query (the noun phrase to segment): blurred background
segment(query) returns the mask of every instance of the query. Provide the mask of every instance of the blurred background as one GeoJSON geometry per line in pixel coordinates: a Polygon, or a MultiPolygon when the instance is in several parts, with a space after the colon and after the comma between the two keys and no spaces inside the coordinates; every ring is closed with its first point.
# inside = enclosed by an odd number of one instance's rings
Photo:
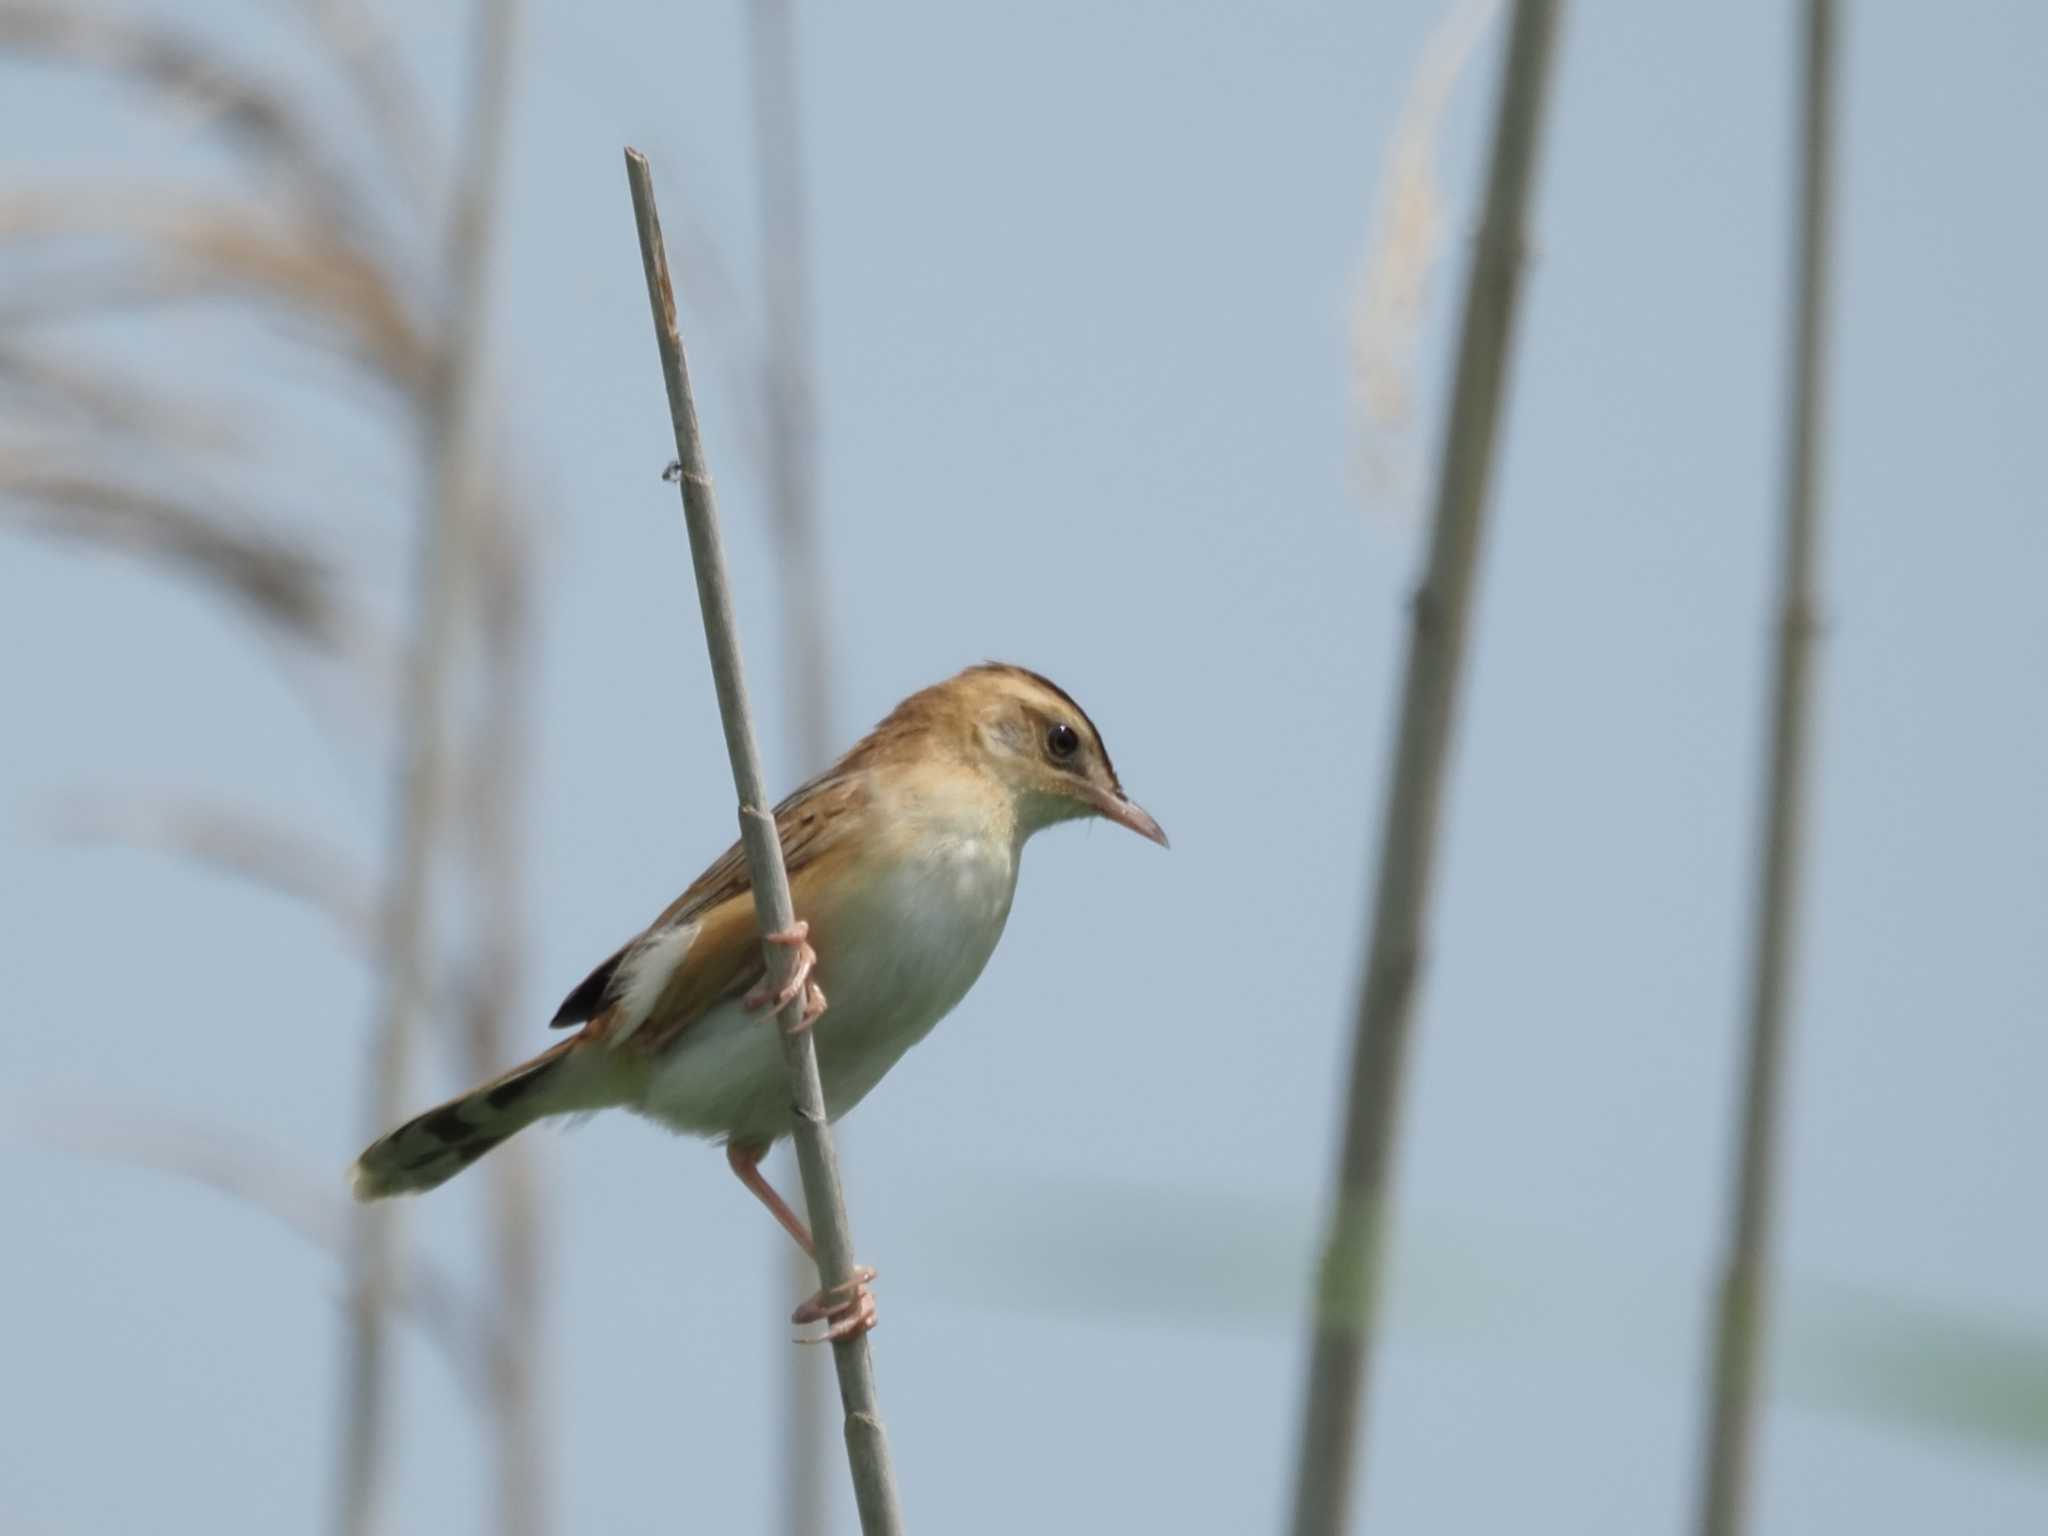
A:
{"type": "MultiPolygon", "coordinates": [[[[1502,29],[1483,3],[819,6],[698,5],[78,4],[0,5],[0,807],[0,1134],[0,1530],[311,1529],[331,1524],[349,1345],[345,1168],[369,1135],[392,944],[378,902],[407,861],[426,884],[406,1109],[531,1053],[558,998],[731,840],[731,793],[674,492],[659,476],[673,452],[619,150],[645,148],[660,185],[772,781],[790,787],[914,688],[987,656],[1044,670],[1083,701],[1174,850],[1078,828],[1033,843],[1007,937],[975,993],[841,1128],[859,1252],[881,1268],[878,1374],[910,1525],[926,1531],[1270,1530],[1284,1513],[1314,1255],[1366,922],[1373,834],[1502,29]],[[393,802],[417,688],[422,529],[443,528],[439,815],[411,824],[393,802]]],[[[1781,452],[1796,48],[1790,7],[1579,4],[1565,14],[1419,1014],[1362,1526],[1631,1533],[1682,1529],[1691,1509],[1710,1303],[1732,1146],[1781,452]]],[[[1820,699],[1772,1336],[1753,1528],[1768,1532],[2048,1529],[2048,1028],[2048,603],[2039,384],[2048,11],[2017,0],[1956,8],[1848,5],[1845,17],[1820,699]]],[[[796,1518],[784,1242],[708,1149],[619,1114],[532,1135],[402,1215],[384,1529],[783,1532],[796,1518]]],[[[831,1429],[821,1524],[853,1529],[831,1429]]]]}

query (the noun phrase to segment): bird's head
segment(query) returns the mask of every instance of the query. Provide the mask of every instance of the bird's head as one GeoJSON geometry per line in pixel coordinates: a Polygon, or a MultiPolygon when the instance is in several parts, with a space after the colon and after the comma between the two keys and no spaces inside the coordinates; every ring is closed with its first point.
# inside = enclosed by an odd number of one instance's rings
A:
{"type": "Polygon", "coordinates": [[[910,698],[897,712],[906,727],[945,738],[959,755],[1008,794],[1021,835],[1082,816],[1100,816],[1166,847],[1168,839],[1156,821],[1123,791],[1100,735],[1082,708],[1050,679],[1015,665],[988,663],[971,668],[910,698]]]}

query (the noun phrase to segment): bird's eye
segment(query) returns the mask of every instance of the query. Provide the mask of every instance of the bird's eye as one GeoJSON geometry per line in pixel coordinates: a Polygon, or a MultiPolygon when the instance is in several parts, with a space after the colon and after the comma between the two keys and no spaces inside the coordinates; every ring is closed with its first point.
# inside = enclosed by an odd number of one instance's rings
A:
{"type": "Polygon", "coordinates": [[[1052,757],[1059,760],[1070,759],[1079,748],[1079,736],[1069,724],[1059,723],[1050,727],[1046,739],[1047,750],[1052,757]]]}

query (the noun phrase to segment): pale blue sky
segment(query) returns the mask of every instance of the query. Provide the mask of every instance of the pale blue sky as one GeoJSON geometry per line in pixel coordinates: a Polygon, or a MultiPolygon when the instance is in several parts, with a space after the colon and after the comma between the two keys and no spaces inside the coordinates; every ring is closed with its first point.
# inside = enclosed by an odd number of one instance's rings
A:
{"type": "MultiPolygon", "coordinates": [[[[825,499],[842,742],[911,688],[988,655],[1050,672],[1094,714],[1128,786],[1174,835],[1170,856],[1111,829],[1056,831],[1032,846],[1010,931],[979,989],[847,1124],[847,1175],[862,1256],[882,1267],[879,1379],[915,1530],[1270,1530],[1284,1503],[1310,1239],[1326,1178],[1413,529],[1355,492],[1343,329],[1385,144],[1436,5],[804,6],[825,499]]],[[[1568,8],[1400,1165],[1405,1274],[1376,1391],[1369,1529],[1678,1532],[1690,1501],[1698,1356],[1728,1156],[1779,447],[1792,39],[1786,6],[1568,8]]],[[[2045,1336],[2048,1013],[2048,617],[2039,377],[2048,11],[1849,4],[1815,847],[1782,1204],[1785,1269],[1814,1316],[1861,1291],[2045,1336]]],[[[376,847],[378,782],[345,769],[284,675],[211,603],[154,572],[13,539],[0,546],[7,838],[0,862],[0,1113],[16,1127],[0,1187],[0,1530],[309,1529],[328,1479],[339,1338],[335,1271],[293,1236],[208,1191],[50,1148],[36,1117],[169,1115],[218,1124],[336,1186],[360,1142],[364,976],[315,919],[157,856],[52,846],[37,808],[66,787],[201,789],[376,847]]],[[[745,274],[754,242],[738,7],[534,3],[492,309],[507,442],[547,521],[532,940],[521,985],[534,1020],[730,838],[730,795],[689,584],[619,147],[652,152],[672,226],[690,203],[745,274]]],[[[710,1151],[615,1116],[534,1141],[553,1210],[552,1477],[563,1531],[768,1531],[787,1283],[776,1235],[710,1151]]],[[[1758,1483],[1758,1533],[2041,1530],[2048,1521],[2048,1461],[1825,1403],[1786,1350],[1758,1483]]],[[[410,471],[363,416],[300,419],[317,475],[286,453],[273,481],[387,588],[402,569],[410,471]]],[[[757,314],[690,318],[754,677],[766,700],[777,677],[770,550],[730,399],[736,352],[757,314]]],[[[8,175],[146,167],[164,136],[109,92],[10,68],[0,78],[8,175]]],[[[396,1529],[481,1530],[482,1443],[446,1370],[407,1343],[396,1529]]],[[[231,398],[262,402],[280,353],[241,332],[188,324],[181,365],[231,398]]],[[[1445,163],[1454,232],[1467,227],[1490,48],[1456,99],[1445,163]]],[[[475,1251],[476,1190],[459,1184],[411,1208],[411,1231],[456,1268],[475,1251]]],[[[460,31],[450,10],[406,25],[424,80],[451,118],[460,31]]],[[[1455,270],[1439,282],[1426,358],[1439,373],[1455,270]]],[[[799,775],[772,708],[762,724],[776,782],[799,775]]],[[[239,29],[256,11],[219,0],[196,14],[239,29]]]]}

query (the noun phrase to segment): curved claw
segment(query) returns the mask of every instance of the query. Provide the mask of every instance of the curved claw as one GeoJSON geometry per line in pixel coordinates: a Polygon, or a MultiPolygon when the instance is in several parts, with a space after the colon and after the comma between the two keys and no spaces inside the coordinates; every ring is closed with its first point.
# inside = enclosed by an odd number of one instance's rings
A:
{"type": "Polygon", "coordinates": [[[833,1342],[863,1334],[877,1325],[877,1305],[867,1286],[877,1278],[876,1269],[858,1265],[851,1280],[837,1286],[822,1289],[795,1309],[791,1315],[791,1323],[802,1326],[821,1321],[829,1324],[822,1334],[798,1338],[797,1342],[811,1344],[833,1342]]]}
{"type": "Polygon", "coordinates": [[[827,1000],[822,988],[812,981],[806,984],[804,1008],[798,1024],[799,1029],[808,1029],[827,1009],[827,1000]]]}
{"type": "Polygon", "coordinates": [[[796,963],[787,979],[779,989],[766,979],[746,993],[742,1000],[743,1007],[752,1013],[767,1008],[778,1011],[801,993],[804,999],[803,1013],[798,1028],[808,1028],[826,1009],[826,999],[822,989],[809,979],[818,961],[817,953],[807,941],[809,924],[799,919],[786,929],[764,935],[765,942],[797,948],[796,963]]]}

